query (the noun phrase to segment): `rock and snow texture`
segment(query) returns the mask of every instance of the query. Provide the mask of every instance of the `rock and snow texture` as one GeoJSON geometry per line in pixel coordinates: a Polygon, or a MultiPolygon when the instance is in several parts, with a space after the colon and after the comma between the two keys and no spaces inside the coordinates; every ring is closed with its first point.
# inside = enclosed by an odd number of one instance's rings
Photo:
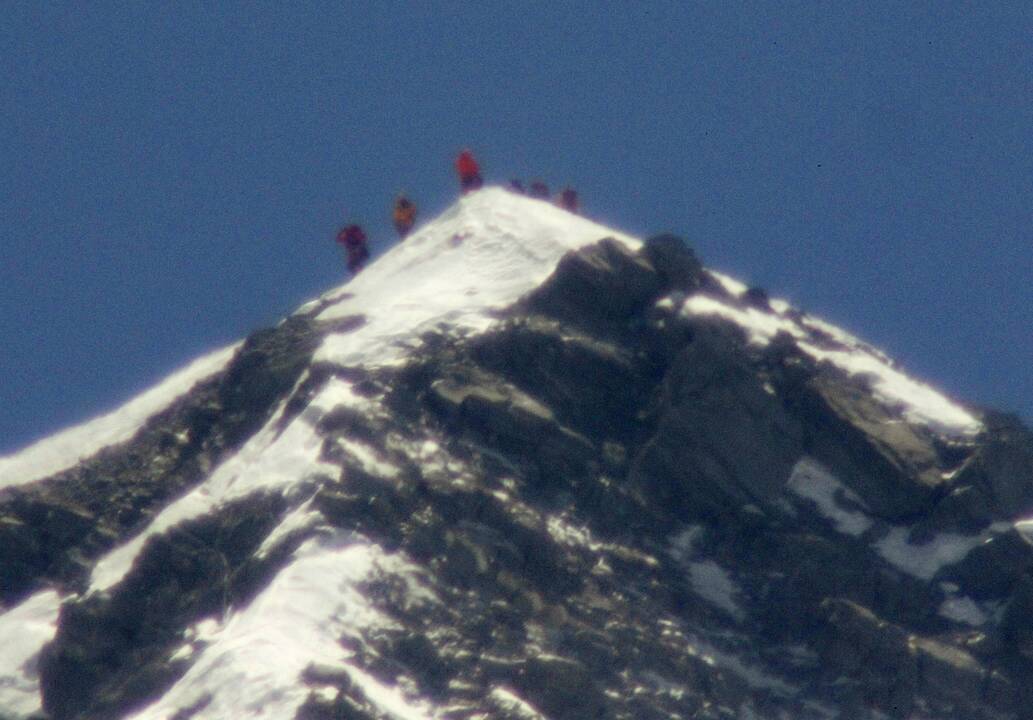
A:
{"type": "MultiPolygon", "coordinates": [[[[908,376],[895,367],[886,355],[833,325],[811,316],[801,314],[784,301],[771,300],[758,307],[747,302],[747,288],[733,279],[714,273],[729,296],[725,298],[708,295],[696,295],[682,300],[677,310],[690,315],[715,316],[734,322],[745,330],[751,342],[760,345],[767,345],[780,333],[785,333],[794,339],[798,347],[818,361],[828,361],[851,375],[866,378],[876,396],[887,404],[899,406],[908,421],[925,424],[940,432],[972,437],[981,430],[981,423],[974,415],[929,386],[908,376]]],[[[666,307],[675,307],[675,300],[668,298],[661,301],[666,307]]]]}
{"type": "Polygon", "coordinates": [[[0,488],[27,483],[55,474],[72,466],[104,448],[129,440],[146,420],[168,406],[199,382],[223,370],[239,346],[235,344],[210,353],[194,361],[156,386],[109,413],[41,440],[25,449],[0,459],[0,488]]]}
{"type": "Polygon", "coordinates": [[[1018,718],[1033,639],[1024,622],[1033,608],[1033,557],[1019,521],[1033,510],[1033,446],[1024,430],[987,422],[896,369],[888,358],[846,333],[703,269],[679,241],[634,239],[537,200],[489,187],[469,196],[368,266],[352,281],[307,304],[261,339],[211,354],[118,412],[0,461],[0,560],[17,565],[18,590],[0,615],[0,718],[27,716],[42,707],[56,720],[121,717],[143,720],[434,719],[713,718],[1018,718]],[[104,446],[103,458],[71,478],[112,499],[85,498],[49,477],[104,446]],[[67,531],[33,548],[25,526],[49,514],[68,518],[67,531]],[[169,478],[169,491],[147,506],[133,505],[140,483],[169,478]],[[731,322],[740,332],[713,331],[714,318],[731,322]]]}

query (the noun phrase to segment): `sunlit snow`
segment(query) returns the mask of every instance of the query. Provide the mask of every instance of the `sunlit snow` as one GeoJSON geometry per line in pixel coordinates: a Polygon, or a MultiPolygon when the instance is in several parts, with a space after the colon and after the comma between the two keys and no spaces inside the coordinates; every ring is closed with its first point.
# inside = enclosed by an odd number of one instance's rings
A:
{"type": "MultiPolygon", "coordinates": [[[[323,527],[302,543],[271,583],[249,605],[196,624],[175,655],[192,665],[172,688],[133,716],[139,720],[170,720],[186,708],[197,707],[194,720],[290,718],[311,693],[329,700],[337,690],[324,684],[308,688],[300,677],[312,664],[341,671],[383,714],[401,720],[423,720],[437,715],[434,706],[403,688],[387,685],[364,670],[348,646],[362,645],[370,632],[391,627],[392,621],[365,597],[363,584],[384,574],[403,579],[413,602],[436,602],[414,566],[360,536],[323,527]]],[[[493,314],[543,282],[566,252],[611,236],[635,249],[640,241],[546,203],[493,187],[468,196],[369,265],[353,280],[301,308],[323,320],[356,319],[324,339],[313,360],[338,365],[395,365],[420,346],[422,334],[435,328],[457,333],[479,333],[496,322],[493,314]]],[[[342,468],[324,459],[320,420],[341,405],[369,413],[372,405],[346,381],[331,377],[302,412],[282,427],[284,403],[260,431],[198,486],[162,510],[142,532],[101,559],[94,567],[89,591],[103,591],[122,581],[149,537],[255,492],[312,493],[309,480],[323,476],[339,479],[342,468]]],[[[886,401],[903,404],[906,418],[951,432],[975,433],[979,422],[938,393],[894,370],[884,356],[843,332],[810,318],[799,319],[784,301],[772,301],[773,312],[697,294],[682,302],[666,302],[674,312],[721,316],[743,327],[753,343],[765,344],[784,330],[814,357],[829,360],[850,373],[872,376],[876,393],[886,401]],[[834,339],[833,347],[816,341],[818,333],[834,339]]],[[[0,459],[0,487],[35,480],[71,466],[105,446],[128,439],[142,423],[201,381],[225,367],[237,345],[207,355],[114,413],[45,440],[16,455],[0,459]]],[[[57,594],[47,591],[0,616],[0,707],[20,713],[39,709],[38,681],[31,660],[54,633],[58,605],[57,594]]],[[[945,537],[916,550],[895,528],[875,546],[886,559],[923,578],[964,554],[978,539],[945,537]]],[[[815,503],[844,533],[867,532],[869,522],[864,513],[840,507],[836,500],[847,491],[818,466],[799,465],[789,483],[791,490],[815,503]]],[[[684,555],[690,586],[706,601],[742,619],[731,576],[716,563],[684,555]]],[[[705,662],[725,667],[751,684],[778,693],[793,689],[735,656],[699,640],[690,650],[705,662]]],[[[630,549],[599,542],[564,516],[547,517],[545,527],[556,541],[579,552],[630,554],[630,549]]],[[[294,508],[260,547],[265,555],[291,534],[322,524],[320,513],[296,494],[294,508]]],[[[370,473],[388,477],[399,469],[357,439],[344,439],[340,447],[370,473]]],[[[509,688],[496,687],[489,699],[504,712],[529,719],[541,715],[509,688]]],[[[456,474],[433,440],[413,450],[456,474]]],[[[947,616],[976,617],[960,598],[942,610],[947,616]]],[[[747,291],[737,280],[716,276],[733,299],[747,291]]],[[[672,540],[672,554],[691,545],[694,535],[672,540]]],[[[655,566],[657,559],[639,554],[634,559],[655,566]]]]}
{"type": "MultiPolygon", "coordinates": [[[[301,677],[308,666],[341,670],[373,702],[399,720],[424,720],[430,717],[426,703],[406,697],[399,688],[383,684],[351,661],[352,654],[339,641],[344,638],[360,644],[379,629],[393,627],[395,622],[371,605],[361,584],[382,575],[408,575],[407,585],[414,583],[418,570],[400,556],[388,554],[359,535],[341,531],[308,540],[295,552],[293,560],[252,603],[216,626],[209,623],[204,633],[204,647],[187,673],[155,703],[130,717],[134,720],[169,720],[186,708],[203,705],[202,709],[190,716],[194,720],[236,720],[240,718],[290,718],[311,692],[301,677]]],[[[414,598],[414,602],[427,602],[429,592],[414,598]]]]}
{"type": "Polygon", "coordinates": [[[464,198],[436,221],[419,230],[369,266],[344,287],[327,294],[322,300],[331,304],[318,315],[323,321],[362,314],[366,323],[353,331],[329,335],[317,352],[316,359],[346,365],[379,365],[397,361],[406,350],[418,347],[420,334],[445,324],[458,331],[480,331],[492,325],[491,310],[505,307],[541,283],[552,271],[559,260],[566,252],[611,236],[637,249],[641,241],[539,200],[528,198],[500,188],[487,188],[464,198]]]}
{"type": "Polygon", "coordinates": [[[109,413],[46,438],[15,454],[0,458],[0,488],[28,483],[47,477],[73,466],[81,460],[89,457],[105,447],[129,440],[148,419],[169,406],[198,383],[222,370],[228,363],[239,346],[237,343],[206,355],[191,363],[156,386],[109,413]]]}
{"type": "Polygon", "coordinates": [[[315,423],[328,411],[351,396],[350,387],[342,381],[333,378],[313,400],[307,409],[296,418],[281,433],[277,428],[278,414],[230,459],[216,469],[206,481],[178,500],[165,507],[144,531],[132,540],[104,557],[93,569],[90,591],[104,590],[120,582],[149,538],[187,520],[206,514],[219,505],[259,490],[286,491],[299,482],[320,474],[335,476],[341,471],[337,466],[322,462],[320,458],[322,439],[315,430],[315,423]]]}
{"type": "Polygon", "coordinates": [[[18,716],[28,715],[41,709],[38,681],[37,658],[44,645],[53,638],[56,630],[60,604],[59,596],[55,591],[47,590],[32,596],[0,615],[0,709],[18,716]]]}

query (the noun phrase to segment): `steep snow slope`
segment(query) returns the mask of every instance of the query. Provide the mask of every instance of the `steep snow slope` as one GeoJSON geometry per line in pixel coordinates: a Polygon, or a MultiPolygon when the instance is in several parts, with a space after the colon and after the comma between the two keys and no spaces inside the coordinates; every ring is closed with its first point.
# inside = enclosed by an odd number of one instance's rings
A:
{"type": "MultiPolygon", "coordinates": [[[[308,696],[300,675],[314,663],[328,672],[345,673],[390,718],[426,718],[442,714],[431,703],[387,686],[363,671],[335,640],[343,635],[361,646],[367,633],[392,624],[363,598],[363,585],[373,580],[398,582],[411,605],[439,603],[419,568],[363,538],[322,525],[322,515],[300,502],[261,546],[260,553],[272,552],[298,529],[317,530],[315,535],[290,553],[290,560],[249,604],[198,624],[177,655],[192,667],[167,693],[132,716],[145,719],[291,718],[308,696]]],[[[460,336],[482,332],[498,321],[493,314],[543,283],[565,253],[610,236],[636,250],[640,241],[539,201],[494,187],[469,196],[374,262],[352,281],[303,306],[297,313],[340,324],[340,330],[327,334],[312,360],[315,365],[378,367],[397,365],[421,348],[423,334],[432,330],[460,336]]],[[[348,408],[370,416],[384,411],[347,380],[336,377],[325,383],[300,412],[288,412],[286,400],[236,454],[215,467],[204,482],[162,510],[141,532],[95,564],[88,593],[105,594],[122,583],[148,539],[186,521],[204,516],[261,488],[294,499],[313,495],[320,476],[335,479],[340,468],[323,460],[317,427],[335,412],[348,408]]],[[[870,373],[883,400],[901,407],[907,420],[966,437],[980,430],[980,422],[956,404],[898,372],[886,357],[843,332],[773,301],[767,310],[744,306],[745,288],[719,276],[726,294],[665,298],[658,307],[691,315],[717,315],[740,324],[757,344],[768,343],[780,330],[789,333],[814,357],[831,362],[851,374],[870,373]]],[[[78,457],[125,438],[148,416],[227,363],[233,347],[208,356],[117,413],[52,441],[64,449],[46,461],[45,444],[0,462],[0,485],[27,483],[74,463],[78,457]]],[[[57,608],[55,593],[46,590],[0,616],[0,638],[25,616],[33,620],[32,632],[18,638],[17,651],[0,652],[0,700],[20,714],[39,708],[33,698],[34,658],[53,634],[57,608]]],[[[713,597],[727,598],[729,581],[717,565],[697,563],[694,574],[713,597]]],[[[394,468],[357,440],[342,445],[343,451],[365,463],[369,472],[390,478],[394,468]]],[[[426,438],[423,446],[406,449],[413,458],[435,459],[459,476],[463,468],[438,452],[438,439],[426,438]]],[[[523,702],[501,686],[496,694],[510,704],[523,702]]]]}
{"type": "Polygon", "coordinates": [[[146,420],[167,407],[199,382],[222,371],[240,345],[236,343],[212,352],[194,361],[156,386],[111,412],[80,425],[72,427],[40,441],[19,452],[0,458],[0,488],[26,483],[55,474],[72,466],[108,446],[117,444],[130,438],[146,420]]]}

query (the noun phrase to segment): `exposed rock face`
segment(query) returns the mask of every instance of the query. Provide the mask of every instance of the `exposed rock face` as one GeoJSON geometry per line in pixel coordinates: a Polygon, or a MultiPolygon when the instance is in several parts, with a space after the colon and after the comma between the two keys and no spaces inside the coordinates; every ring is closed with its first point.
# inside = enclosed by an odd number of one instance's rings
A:
{"type": "MultiPolygon", "coordinates": [[[[364,406],[340,406],[318,422],[322,463],[339,471],[312,477],[301,493],[251,495],[153,537],[121,583],[65,604],[57,636],[41,659],[44,708],[54,720],[122,717],[169,689],[190,667],[194,625],[247,607],[306,540],[316,537],[360,536],[417,566],[434,600],[413,602],[403,582],[386,572],[364,583],[364,596],[389,625],[338,639],[363,672],[452,718],[946,718],[981,720],[1027,717],[1033,689],[1033,548],[1010,523],[1033,508],[1033,437],[1018,424],[990,418],[980,438],[948,438],[903,419],[856,379],[799,351],[791,336],[757,347],[731,322],[667,312],[656,302],[672,294],[720,293],[719,287],[680,240],[664,235],[635,252],[608,240],[565,257],[547,283],[506,312],[495,330],[465,340],[430,333],[417,357],[400,367],[379,370],[307,365],[323,326],[302,317],[254,337],[229,370],[150,423],[133,441],[58,477],[0,495],[0,598],[10,604],[47,581],[80,592],[92,563],[256,432],[283,405],[282,426],[330,382],[346,382],[364,406]],[[309,519],[269,534],[303,509],[309,519]]],[[[391,716],[353,675],[314,664],[303,675],[311,691],[297,718],[375,720],[391,716]]],[[[212,699],[202,697],[175,718],[201,717],[212,699]]],[[[752,291],[740,302],[769,313],[766,295],[752,291]]]]}

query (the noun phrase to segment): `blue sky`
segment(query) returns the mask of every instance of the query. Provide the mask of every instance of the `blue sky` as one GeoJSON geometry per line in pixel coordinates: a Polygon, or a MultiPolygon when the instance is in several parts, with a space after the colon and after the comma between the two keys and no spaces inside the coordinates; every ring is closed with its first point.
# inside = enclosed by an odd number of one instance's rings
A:
{"type": "Polygon", "coordinates": [[[1028,4],[723,2],[589,3],[15,3],[0,26],[0,218],[0,454],[114,407],[203,352],[267,325],[346,277],[333,234],[346,220],[366,224],[377,252],[393,243],[388,212],[395,192],[408,190],[427,219],[456,199],[452,158],[465,145],[476,150],[489,181],[534,177],[579,188],[589,216],[639,234],[671,230],[687,238],[706,262],[853,331],[896,357],[905,369],[963,400],[1033,415],[1033,12],[1028,4]]]}

